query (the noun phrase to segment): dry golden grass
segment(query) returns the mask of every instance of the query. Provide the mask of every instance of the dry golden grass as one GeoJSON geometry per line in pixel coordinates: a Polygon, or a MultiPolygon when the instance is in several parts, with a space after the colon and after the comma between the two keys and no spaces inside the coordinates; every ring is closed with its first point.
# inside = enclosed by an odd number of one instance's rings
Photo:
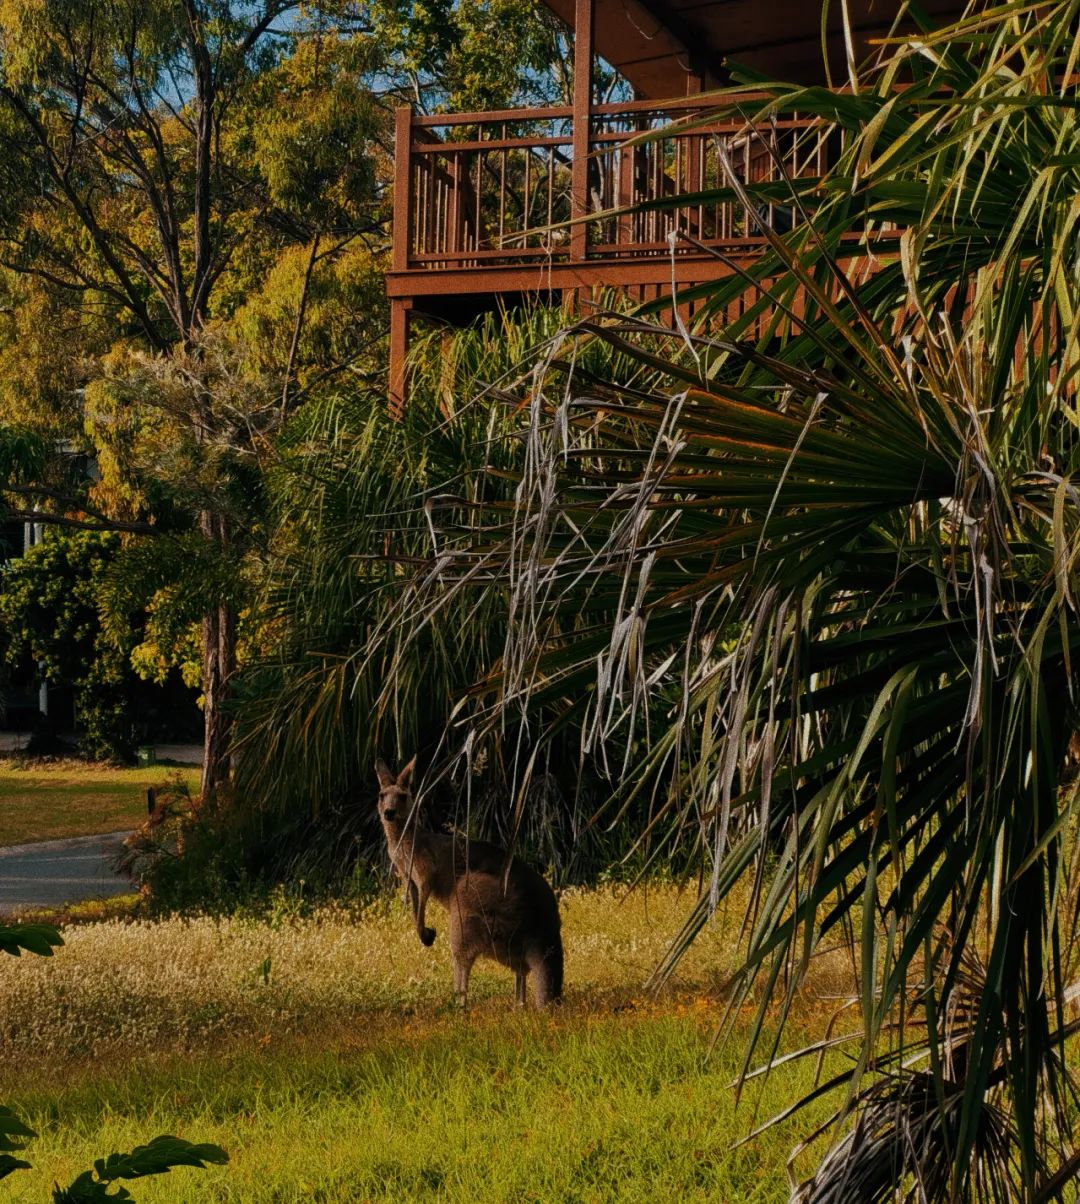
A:
{"type": "MultiPolygon", "coordinates": [[[[355,913],[329,907],[305,919],[177,918],[160,921],[109,920],[66,929],[66,944],[53,959],[4,959],[0,966],[0,1057],[49,1062],[99,1057],[108,1052],[174,1049],[189,1051],[238,1039],[277,1039],[354,1026],[361,1017],[366,1031],[377,1028],[383,1016],[427,1021],[452,1008],[452,972],[445,933],[440,932],[432,949],[421,946],[399,900],[355,913]]],[[[642,987],[683,922],[692,902],[690,895],[664,887],[623,896],[614,890],[568,891],[562,897],[568,1011],[627,1009],[667,1012],[693,999],[708,998],[717,1015],[722,985],[736,964],[733,922],[719,919],[707,928],[681,963],[664,997],[648,997],[642,987]]],[[[512,1000],[513,980],[506,970],[481,960],[474,971],[471,994],[477,1008],[501,1010],[512,1000]]],[[[836,995],[845,984],[844,961],[838,958],[816,965],[813,986],[822,995],[836,995]]]]}

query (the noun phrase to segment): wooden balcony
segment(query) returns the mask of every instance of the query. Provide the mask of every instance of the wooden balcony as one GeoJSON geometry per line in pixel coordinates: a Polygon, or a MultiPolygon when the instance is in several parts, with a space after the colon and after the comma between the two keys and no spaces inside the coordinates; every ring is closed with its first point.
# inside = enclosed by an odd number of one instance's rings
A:
{"type": "Polygon", "coordinates": [[[729,171],[748,183],[821,175],[830,153],[826,137],[811,118],[780,121],[762,130],[742,120],[709,120],[712,107],[702,97],[596,105],[582,112],[568,107],[417,117],[407,108],[397,111],[393,265],[386,284],[392,307],[391,392],[402,398],[409,312],[427,313],[452,322],[466,321],[500,299],[511,302],[530,295],[558,299],[615,286],[642,301],[731,272],[733,262],[759,254],[765,245],[762,224],[784,231],[797,219],[794,209],[778,200],[751,212],[731,196],[729,171]],[[671,202],[681,196],[696,198],[683,205],[671,202]]]}

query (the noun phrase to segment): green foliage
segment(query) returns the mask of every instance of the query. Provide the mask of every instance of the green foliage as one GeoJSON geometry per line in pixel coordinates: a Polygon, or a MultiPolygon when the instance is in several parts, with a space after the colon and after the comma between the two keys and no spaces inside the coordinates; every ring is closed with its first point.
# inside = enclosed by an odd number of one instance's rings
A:
{"type": "Polygon", "coordinates": [[[0,425],[0,483],[20,484],[41,475],[46,464],[46,449],[41,437],[31,430],[14,426],[0,425]]]}
{"type": "Polygon", "coordinates": [[[403,92],[416,94],[424,108],[434,111],[473,111],[520,106],[567,103],[570,95],[571,57],[566,31],[551,13],[523,0],[387,0],[373,10],[379,38],[390,51],[387,64],[392,76],[400,72],[403,92]]]}
{"type": "Polygon", "coordinates": [[[312,228],[345,230],[350,225],[366,226],[373,217],[371,203],[379,181],[379,163],[374,144],[385,124],[385,112],[366,82],[381,67],[385,49],[370,39],[326,37],[304,39],[289,56],[257,75],[245,113],[252,156],[263,175],[270,201],[312,228]]]}
{"type": "Polygon", "coordinates": [[[119,1180],[128,1180],[163,1174],[177,1167],[204,1168],[207,1164],[220,1165],[228,1162],[228,1155],[220,1147],[210,1144],[194,1144],[171,1135],[162,1135],[126,1154],[115,1153],[95,1161],[94,1170],[83,1172],[66,1189],[56,1188],[53,1193],[54,1204],[93,1204],[98,1201],[130,1201],[134,1198],[121,1184],[111,1191],[109,1186],[119,1180]]]}
{"type": "Polygon", "coordinates": [[[43,957],[52,957],[54,948],[62,946],[64,942],[57,929],[51,925],[19,923],[0,926],[0,951],[9,955],[19,957],[24,950],[43,957]]]}
{"type": "MultiPolygon", "coordinates": [[[[161,1135],[127,1153],[114,1153],[95,1161],[93,1170],[81,1172],[66,1189],[57,1185],[52,1192],[53,1204],[93,1204],[100,1201],[130,1202],[135,1198],[118,1180],[130,1180],[164,1174],[177,1167],[204,1168],[208,1165],[221,1165],[229,1162],[225,1150],[213,1144],[195,1144],[171,1135],[161,1135]]],[[[36,1133],[21,1121],[10,1109],[0,1106],[0,1180],[18,1169],[30,1169],[31,1164],[15,1156],[36,1133]]]]}
{"type": "MultiPolygon", "coordinates": [[[[23,1148],[26,1140],[37,1135],[17,1117],[15,1113],[6,1107],[0,1106],[0,1179],[5,1178],[14,1171],[20,1169],[29,1169],[31,1164],[17,1157],[17,1153],[23,1148]]],[[[4,940],[6,930],[0,927],[0,943],[4,940]]]]}
{"type": "MultiPolygon", "coordinates": [[[[303,878],[311,890],[371,883],[370,863],[382,864],[382,837],[369,802],[372,766],[377,755],[432,757],[456,703],[502,652],[505,631],[501,598],[480,606],[462,593],[448,603],[452,618],[433,626],[419,621],[409,569],[429,554],[434,522],[463,521],[477,504],[505,504],[512,495],[507,476],[525,453],[512,434],[523,421],[500,406],[465,401],[482,381],[501,396],[522,357],[551,344],[566,316],[541,308],[515,315],[493,314],[469,331],[449,334],[439,329],[416,341],[412,395],[402,422],[391,420],[379,395],[310,405],[279,441],[280,461],[267,480],[276,520],[267,554],[255,581],[250,658],[238,685],[239,758],[234,804],[252,815],[244,843],[247,881],[303,878]],[[382,633],[393,643],[373,658],[370,651],[382,633]]],[[[449,822],[518,846],[565,879],[581,880],[629,847],[626,829],[612,835],[584,828],[599,795],[594,769],[581,769],[568,741],[538,762],[529,808],[520,808],[507,785],[507,762],[498,756],[462,765],[427,798],[433,822],[449,822]]],[[[185,855],[194,889],[217,878],[205,874],[189,848],[185,855]]],[[[154,873],[168,876],[171,898],[185,867],[164,864],[154,873]]],[[[610,351],[599,346],[589,365],[610,363],[610,351]]]]}
{"type": "Polygon", "coordinates": [[[8,668],[25,667],[31,660],[50,682],[74,685],[78,713],[80,750],[93,759],[126,758],[134,748],[134,726],[130,703],[130,687],[134,677],[127,661],[131,638],[131,620],[129,611],[125,645],[109,639],[99,619],[99,597],[104,574],[120,547],[119,535],[90,532],[65,534],[50,530],[43,541],[4,568],[0,581],[0,653],[8,668]]]}
{"type": "MultiPolygon", "coordinates": [[[[523,0],[437,5],[273,2],[128,0],[119,3],[12,0],[0,9],[0,419],[93,447],[99,479],[62,490],[35,472],[22,512],[142,533],[202,534],[231,565],[256,556],[271,507],[264,490],[277,436],[309,401],[325,406],[360,381],[370,402],[385,380],[385,231],[391,215],[390,98],[477,103],[559,94],[566,81],[564,35],[523,0]]],[[[156,679],[179,663],[190,683],[202,661],[209,794],[227,779],[232,712],[225,706],[244,631],[240,588],[199,615],[199,639],[190,615],[214,584],[177,574],[150,593],[147,637],[133,654],[140,673],[156,679]]],[[[119,716],[102,705],[95,746],[120,745],[119,716]]],[[[95,694],[114,687],[99,659],[95,694]]]]}
{"type": "Polygon", "coordinates": [[[203,912],[216,915],[231,914],[244,908],[260,911],[271,887],[260,874],[264,838],[260,818],[227,794],[211,804],[194,809],[186,791],[165,791],[158,795],[164,821],[136,837],[127,864],[142,886],[149,889],[151,911],[157,914],[203,912]]]}
{"type": "Polygon", "coordinates": [[[95,597],[105,634],[115,646],[129,654],[131,664],[140,677],[163,685],[171,669],[179,667],[186,685],[196,688],[201,682],[199,624],[203,615],[211,608],[225,604],[238,605],[243,597],[243,580],[238,556],[196,533],[130,542],[119,548],[99,576],[95,597]],[[145,616],[138,632],[133,632],[131,617],[134,613],[145,616]]]}

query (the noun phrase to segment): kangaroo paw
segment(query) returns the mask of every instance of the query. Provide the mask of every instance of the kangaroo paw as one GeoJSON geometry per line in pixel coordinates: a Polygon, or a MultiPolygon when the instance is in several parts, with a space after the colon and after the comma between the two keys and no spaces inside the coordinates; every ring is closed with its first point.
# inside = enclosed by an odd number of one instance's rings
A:
{"type": "Polygon", "coordinates": [[[419,934],[422,944],[429,947],[433,944],[436,938],[436,930],[431,927],[424,927],[419,934]]]}

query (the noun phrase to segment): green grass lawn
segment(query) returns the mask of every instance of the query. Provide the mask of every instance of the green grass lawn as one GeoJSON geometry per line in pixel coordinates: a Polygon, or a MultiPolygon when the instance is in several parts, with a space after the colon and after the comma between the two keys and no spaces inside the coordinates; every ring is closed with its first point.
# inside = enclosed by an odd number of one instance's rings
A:
{"type": "Polygon", "coordinates": [[[52,1181],[67,1182],[106,1151],[129,1148],[162,1131],[221,1144],[231,1153],[229,1165],[129,1185],[137,1201],[321,1202],[351,1204],[361,1201],[642,1201],[784,1201],[789,1196],[782,1168],[797,1131],[788,1125],[735,1150],[734,1141],[750,1130],[754,1103],[771,1115],[811,1085],[809,1066],[787,1071],[737,1110],[730,1082],[737,1066],[733,1050],[706,1058],[712,1029],[701,1017],[572,1010],[556,1018],[516,1014],[507,1005],[494,1015],[382,1030],[377,1040],[364,1042],[358,1024],[355,1047],[339,1033],[322,1048],[270,1047],[195,1060],[181,1059],[22,1092],[17,1106],[42,1135],[29,1152],[36,1169],[11,1177],[5,1185],[13,1201],[42,1201],[52,1181]]]}
{"type": "MultiPolygon", "coordinates": [[[[709,1055],[720,1007],[718,985],[732,968],[735,916],[707,930],[665,995],[647,996],[640,985],[684,917],[691,900],[671,889],[621,900],[613,891],[569,892],[563,900],[568,992],[563,1008],[542,1016],[513,1007],[511,976],[482,962],[474,976],[476,1005],[465,1018],[452,1006],[450,969],[443,930],[430,950],[419,945],[398,902],[356,915],[332,909],[307,918],[103,922],[67,929],[68,944],[51,959],[9,958],[0,963],[0,1100],[15,1107],[41,1135],[25,1152],[35,1169],[10,1176],[3,1185],[12,1201],[42,1201],[54,1181],[66,1182],[102,1154],[132,1147],[164,1132],[226,1147],[230,1165],[130,1184],[139,1202],[432,1201],[780,1201],[788,1198],[784,1166],[790,1148],[824,1115],[822,1106],[737,1150],[734,1142],[809,1087],[814,1067],[801,1062],[788,1066],[737,1105],[730,1085],[742,1051],[740,1038],[709,1055]]],[[[818,963],[791,1042],[820,1029],[846,973],[840,959],[818,963]]]]}
{"type": "Polygon", "coordinates": [[[0,761],[0,847],[42,840],[133,829],[146,818],[146,787],[158,785],[179,774],[193,791],[198,788],[199,772],[195,767],[174,768],[158,765],[145,768],[115,768],[72,761],[49,763],[9,759],[0,761]]]}

